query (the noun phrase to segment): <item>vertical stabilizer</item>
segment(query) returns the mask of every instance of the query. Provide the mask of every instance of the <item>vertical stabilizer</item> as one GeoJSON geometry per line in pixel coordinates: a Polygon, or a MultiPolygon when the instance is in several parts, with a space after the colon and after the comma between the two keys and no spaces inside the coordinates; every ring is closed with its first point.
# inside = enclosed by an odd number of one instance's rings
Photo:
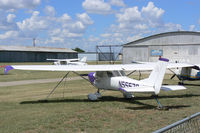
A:
{"type": "Polygon", "coordinates": [[[159,58],[159,60],[155,67],[151,73],[149,77],[149,78],[143,80],[143,81],[148,83],[149,85],[153,86],[155,90],[155,94],[158,94],[160,92],[160,88],[161,88],[165,73],[167,65],[169,60],[164,58],[159,58]]]}
{"type": "Polygon", "coordinates": [[[80,61],[85,63],[87,61],[87,57],[85,56],[81,59],[82,60],[80,61]]]}

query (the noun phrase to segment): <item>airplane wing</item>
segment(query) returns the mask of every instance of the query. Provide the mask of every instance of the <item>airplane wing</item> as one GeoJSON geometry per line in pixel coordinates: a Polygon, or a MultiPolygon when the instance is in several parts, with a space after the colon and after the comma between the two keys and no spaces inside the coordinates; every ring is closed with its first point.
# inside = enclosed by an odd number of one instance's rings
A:
{"type": "Polygon", "coordinates": [[[194,64],[184,63],[169,63],[167,67],[168,68],[173,68],[182,67],[180,68],[185,67],[194,67],[195,65],[194,64]]]}
{"type": "Polygon", "coordinates": [[[78,59],[45,59],[48,61],[79,61],[81,59],[76,58],[78,59]]]}
{"type": "Polygon", "coordinates": [[[131,64],[129,65],[86,65],[82,66],[78,65],[46,65],[18,65],[6,66],[8,67],[12,67],[13,69],[24,70],[34,70],[51,71],[118,71],[122,70],[126,71],[143,70],[151,70],[155,67],[151,65],[139,64],[131,64]]]}
{"type": "MultiPolygon", "coordinates": [[[[155,64],[150,63],[152,64],[129,64],[111,65],[76,65],[17,65],[7,66],[6,68],[9,70],[13,69],[24,70],[34,70],[51,71],[121,71],[119,70],[127,71],[131,71],[138,70],[142,71],[147,70],[153,70],[156,64],[154,63],[155,64]]],[[[194,66],[194,65],[183,63],[177,63],[171,64],[171,63],[166,67],[169,68],[185,67],[189,67],[194,66]]]]}
{"type": "MultiPolygon", "coordinates": [[[[182,67],[194,67],[194,66],[198,66],[198,65],[190,64],[190,63],[171,63],[171,62],[169,62],[167,67],[169,70],[170,68],[177,68],[177,67],[181,67],[182,68],[182,67]]],[[[137,61],[137,62],[133,62],[137,64],[146,64],[146,65],[151,65],[154,66],[156,64],[156,62],[139,62],[137,61]]],[[[200,66],[200,65],[199,66],[200,66]]]]}

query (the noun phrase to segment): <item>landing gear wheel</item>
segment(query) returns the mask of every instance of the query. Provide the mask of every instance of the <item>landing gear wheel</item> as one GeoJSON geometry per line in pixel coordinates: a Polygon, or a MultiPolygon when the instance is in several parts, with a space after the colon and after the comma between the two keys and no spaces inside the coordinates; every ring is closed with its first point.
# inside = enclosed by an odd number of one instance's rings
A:
{"type": "Polygon", "coordinates": [[[90,101],[94,101],[98,100],[98,99],[97,95],[90,93],[89,95],[88,93],[88,98],[90,101]]]}
{"type": "Polygon", "coordinates": [[[184,83],[182,82],[178,82],[179,85],[184,85],[184,83]]]}
{"type": "Polygon", "coordinates": [[[123,93],[124,98],[126,99],[130,99],[134,97],[132,93],[123,93]]]}
{"type": "Polygon", "coordinates": [[[88,99],[91,101],[95,101],[102,97],[101,94],[102,93],[97,92],[96,93],[92,94],[94,93],[91,93],[88,95],[88,99]]]}

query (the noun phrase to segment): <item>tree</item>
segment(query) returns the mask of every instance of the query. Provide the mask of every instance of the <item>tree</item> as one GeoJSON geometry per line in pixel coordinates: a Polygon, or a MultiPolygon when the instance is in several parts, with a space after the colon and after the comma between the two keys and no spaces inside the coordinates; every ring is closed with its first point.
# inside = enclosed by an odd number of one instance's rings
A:
{"type": "Polygon", "coordinates": [[[77,47],[74,49],[73,50],[78,52],[79,53],[84,53],[85,51],[77,47]]]}

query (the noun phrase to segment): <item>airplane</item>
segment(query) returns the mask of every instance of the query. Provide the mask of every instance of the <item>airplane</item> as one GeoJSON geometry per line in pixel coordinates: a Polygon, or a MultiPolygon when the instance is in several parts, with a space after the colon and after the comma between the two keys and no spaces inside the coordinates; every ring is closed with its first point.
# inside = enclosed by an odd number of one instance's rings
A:
{"type": "Polygon", "coordinates": [[[57,65],[87,65],[86,61],[87,59],[87,57],[84,57],[80,60],[79,58],[75,59],[45,59],[48,61],[54,61],[54,63],[52,64],[57,65]]]}
{"type": "Polygon", "coordinates": [[[180,69],[181,68],[178,68],[174,70],[168,69],[173,73],[174,73],[171,78],[172,80],[175,76],[182,82],[179,82],[180,85],[184,85],[184,80],[192,81],[196,80],[200,80],[200,70],[199,66],[195,65],[192,67],[184,67],[180,69]]]}
{"type": "MultiPolygon", "coordinates": [[[[166,69],[167,68],[185,67],[189,67],[193,66],[191,64],[181,63],[168,63],[169,60],[164,58],[160,58],[158,62],[155,64],[132,64],[110,65],[87,65],[83,66],[75,65],[77,66],[67,65],[16,65],[8,66],[6,67],[6,71],[13,70],[11,69],[26,70],[32,70],[55,71],[67,71],[67,73],[63,78],[61,81],[65,78],[66,78],[69,73],[70,72],[74,72],[76,74],[81,71],[89,72],[88,77],[90,83],[96,88],[97,88],[97,92],[93,94],[93,93],[88,94],[88,99],[92,101],[98,100],[102,97],[100,91],[103,90],[107,90],[118,91],[122,92],[123,96],[126,98],[132,98],[134,97],[134,93],[148,93],[153,94],[153,95],[156,100],[158,104],[158,108],[163,108],[163,107],[159,101],[158,102],[157,96],[160,92],[160,90],[169,91],[183,90],[186,89],[184,86],[176,85],[162,85],[166,69]],[[125,75],[125,71],[134,71],[137,70],[152,70],[148,78],[141,80],[137,80],[130,78],[125,75]],[[95,72],[91,72],[92,71],[97,71],[95,72]]],[[[56,89],[54,88],[48,96],[56,89]]]]}
{"type": "MultiPolygon", "coordinates": [[[[194,66],[187,67],[183,67],[179,68],[179,67],[171,69],[169,67],[169,69],[173,74],[170,79],[174,79],[172,78],[176,77],[181,81],[177,84],[182,85],[184,85],[184,81],[187,80],[189,81],[200,80],[200,65],[194,64],[192,65],[194,66]]],[[[150,64],[153,64],[157,62],[141,62],[133,61],[132,63],[150,64]]],[[[179,62],[174,62],[177,63],[179,62]]]]}

